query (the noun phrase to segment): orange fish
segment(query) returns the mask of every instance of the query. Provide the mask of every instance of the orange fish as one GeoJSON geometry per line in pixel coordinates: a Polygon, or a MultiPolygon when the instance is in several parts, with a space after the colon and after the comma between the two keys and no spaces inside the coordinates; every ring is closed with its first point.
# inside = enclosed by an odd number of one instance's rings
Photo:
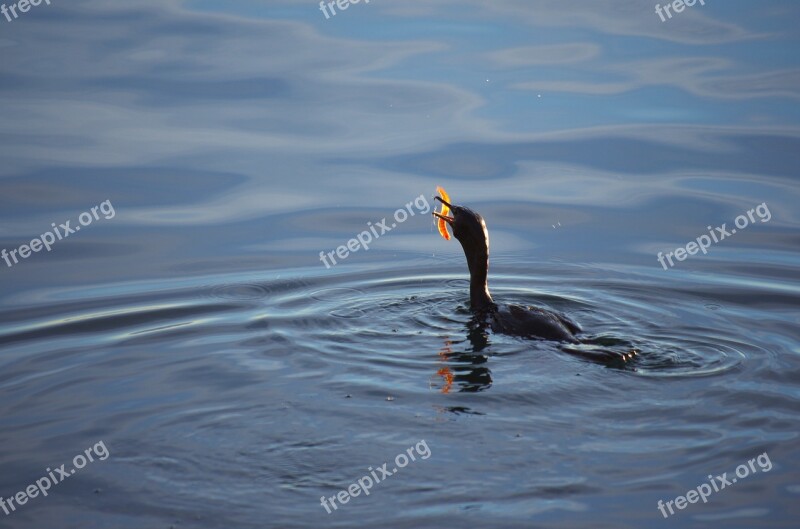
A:
{"type": "Polygon", "coordinates": [[[438,219],[438,230],[441,236],[446,240],[450,240],[451,236],[447,228],[446,218],[452,220],[448,215],[450,211],[448,204],[450,203],[450,199],[447,193],[441,186],[437,186],[437,191],[440,195],[443,202],[441,212],[438,213],[434,212],[434,214],[438,219]]]}

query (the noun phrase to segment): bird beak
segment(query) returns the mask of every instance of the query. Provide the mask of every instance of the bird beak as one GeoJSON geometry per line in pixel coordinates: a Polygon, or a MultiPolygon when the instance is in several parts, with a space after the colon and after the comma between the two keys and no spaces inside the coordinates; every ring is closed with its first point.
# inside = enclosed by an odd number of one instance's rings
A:
{"type": "Polygon", "coordinates": [[[435,195],[434,200],[437,200],[446,206],[451,209],[454,207],[440,197],[435,195]]]}
{"type": "Polygon", "coordinates": [[[435,212],[433,214],[434,216],[443,220],[451,224],[454,222],[454,218],[451,216],[445,216],[435,212]]]}
{"type": "MultiPolygon", "coordinates": [[[[432,212],[434,216],[443,220],[451,224],[454,222],[454,217],[440,214],[436,212],[432,212]]],[[[452,210],[453,210],[453,206],[444,200],[437,196],[433,199],[439,201],[446,206],[452,210]]]]}

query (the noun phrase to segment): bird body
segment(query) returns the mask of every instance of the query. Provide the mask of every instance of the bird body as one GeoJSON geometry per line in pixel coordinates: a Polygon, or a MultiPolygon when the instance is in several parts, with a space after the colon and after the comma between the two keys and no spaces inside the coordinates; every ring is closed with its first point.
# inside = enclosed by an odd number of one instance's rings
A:
{"type": "Polygon", "coordinates": [[[453,235],[460,243],[464,251],[470,273],[470,302],[472,311],[489,326],[493,332],[517,336],[574,343],[580,342],[574,335],[581,329],[564,316],[538,308],[495,303],[490,293],[488,285],[489,253],[489,236],[485,221],[482,216],[467,207],[450,204],[440,197],[434,197],[447,207],[453,215],[444,215],[434,212],[435,216],[450,225],[453,235]]]}
{"type": "Polygon", "coordinates": [[[632,347],[621,350],[608,349],[600,340],[580,339],[575,335],[581,334],[581,328],[565,316],[541,308],[507,304],[499,304],[494,301],[489,290],[488,281],[489,259],[489,234],[483,217],[469,208],[450,204],[444,189],[438,188],[443,197],[434,197],[444,205],[441,213],[432,212],[439,220],[439,231],[447,240],[445,224],[451,228],[454,236],[462,246],[470,273],[470,306],[479,330],[488,328],[494,333],[548,341],[560,342],[560,349],[570,354],[608,365],[622,365],[638,355],[638,350],[632,347]]]}
{"type": "Polygon", "coordinates": [[[564,316],[535,307],[527,307],[510,304],[502,304],[497,306],[486,314],[486,320],[489,326],[495,333],[539,339],[575,343],[580,343],[575,334],[581,331],[579,327],[564,316]]]}

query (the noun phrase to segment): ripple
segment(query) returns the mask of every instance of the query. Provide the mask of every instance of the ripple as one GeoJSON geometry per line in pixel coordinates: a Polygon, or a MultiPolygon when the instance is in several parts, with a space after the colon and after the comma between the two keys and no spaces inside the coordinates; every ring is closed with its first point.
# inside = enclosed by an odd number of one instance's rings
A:
{"type": "MultiPolygon", "coordinates": [[[[701,322],[710,315],[719,314],[719,305],[707,301],[701,305],[679,301],[675,292],[658,292],[656,285],[620,278],[596,283],[592,277],[560,279],[560,270],[547,271],[540,277],[531,277],[527,271],[493,276],[493,283],[501,301],[544,307],[569,315],[585,328],[580,354],[584,358],[600,358],[604,352],[628,353],[637,350],[634,360],[613,366],[636,375],[647,377],[693,377],[719,375],[739,367],[747,358],[745,351],[759,352],[758,346],[720,336],[719,323],[710,319],[705,326],[686,326],[681,321],[701,322]],[[660,299],[671,299],[670,304],[660,303],[660,299]]],[[[463,353],[478,350],[468,328],[471,317],[467,298],[469,282],[465,279],[421,276],[403,270],[393,272],[382,271],[349,277],[337,276],[340,286],[319,289],[308,294],[301,288],[286,292],[280,304],[304,314],[308,312],[326,314],[341,322],[340,332],[355,336],[373,336],[374,361],[379,361],[378,342],[385,340],[388,347],[407,336],[421,334],[435,340],[445,333],[455,338],[462,335],[463,353]],[[309,305],[309,299],[321,302],[315,306],[309,305]]],[[[471,379],[472,383],[488,387],[485,373],[468,370],[454,378],[452,373],[429,376],[428,386],[442,388],[442,376],[450,377],[449,381],[471,379]]],[[[505,347],[499,344],[518,339],[488,333],[485,340],[491,354],[505,354],[505,347]]],[[[325,342],[328,326],[321,326],[316,338],[325,342]]],[[[357,339],[352,339],[353,349],[363,350],[357,339]]],[[[538,349],[542,346],[537,341],[523,341],[538,349]]]]}
{"type": "MultiPolygon", "coordinates": [[[[648,456],[653,468],[668,468],[672,458],[688,465],[700,458],[708,466],[706,447],[730,435],[776,441],[776,429],[795,423],[794,400],[769,395],[792,378],[788,370],[778,379],[758,372],[775,356],[757,341],[775,325],[748,334],[739,321],[735,303],[711,292],[694,293],[634,274],[615,274],[585,265],[580,270],[566,263],[529,267],[503,263],[491,278],[497,302],[536,306],[562,312],[583,326],[584,347],[598,355],[571,356],[558,344],[494,334],[471,326],[467,283],[460,266],[422,273],[412,266],[329,275],[304,270],[220,276],[215,284],[202,276],[176,288],[153,283],[102,288],[103,296],[57,303],[41,302],[12,320],[0,313],[0,344],[13,345],[0,359],[0,386],[14,404],[8,428],[55,442],[53,420],[62,432],[78,412],[92,415],[85,431],[99,429],[94,418],[130,439],[145,430],[157,432],[158,439],[180,439],[170,450],[181,455],[185,442],[198,441],[179,459],[198,483],[231,467],[230,484],[239,482],[254,468],[270,482],[285,479],[293,488],[344,482],[351,476],[316,474],[304,481],[280,472],[307,474],[306,466],[328,461],[327,444],[336,446],[354,430],[386,438],[445,420],[452,428],[437,428],[437,446],[452,446],[464,439],[477,439],[483,466],[524,481],[531,457],[496,441],[539,443],[538,466],[555,459],[558,472],[580,460],[599,461],[595,477],[630,468],[624,482],[639,480],[652,487],[676,477],[663,472],[644,479],[634,455],[648,456]],[[594,361],[604,353],[634,350],[640,351],[633,360],[614,365],[594,361]],[[30,401],[47,408],[59,402],[58,414],[41,417],[30,413],[30,401]],[[239,445],[234,461],[223,451],[208,458],[207,448],[231,444],[239,445]],[[312,440],[319,450],[284,442],[297,438],[312,440]],[[319,445],[319,431],[333,432],[333,438],[319,445]],[[264,459],[266,445],[283,464],[264,459]],[[733,405],[747,409],[745,415],[734,413],[733,405]],[[686,449],[703,456],[682,457],[686,449]],[[718,304],[727,310],[709,310],[709,304],[718,304]],[[698,377],[721,377],[713,382],[698,377]]],[[[592,493],[579,476],[561,481],[541,477],[524,493],[525,502],[533,492],[549,503],[554,497],[592,493]]],[[[166,480],[173,470],[152,462],[147,469],[166,480]]],[[[141,451],[167,454],[160,442],[141,451]]],[[[341,454],[329,461],[353,460],[353,454],[341,454]]],[[[370,454],[379,462],[387,453],[370,454]]]]}
{"type": "Polygon", "coordinates": [[[267,286],[262,284],[238,283],[240,284],[219,285],[213,287],[210,293],[212,297],[230,300],[253,300],[267,297],[271,293],[271,289],[267,286]]]}
{"type": "Polygon", "coordinates": [[[731,346],[717,343],[695,343],[684,347],[680,347],[664,338],[661,342],[652,342],[643,347],[647,347],[631,367],[638,375],[653,377],[693,377],[717,375],[738,367],[746,358],[744,352],[731,346]]]}
{"type": "MultiPolygon", "coordinates": [[[[171,328],[179,326],[186,322],[228,311],[234,311],[243,308],[236,304],[179,304],[148,305],[138,306],[134,305],[77,313],[61,313],[38,321],[10,327],[0,330],[0,345],[34,341],[89,334],[97,336],[118,336],[121,331],[127,330],[138,331],[171,328]]],[[[53,311],[69,310],[65,307],[54,306],[53,311]]]]}
{"type": "Polygon", "coordinates": [[[340,301],[344,299],[349,299],[356,295],[363,295],[365,292],[356,288],[350,288],[339,287],[335,288],[330,288],[322,289],[312,292],[309,297],[318,301],[340,301]]]}
{"type": "Polygon", "coordinates": [[[355,319],[360,318],[366,315],[366,312],[360,309],[341,309],[339,310],[334,310],[330,312],[330,316],[331,315],[338,318],[349,319],[355,319]]]}
{"type": "MultiPolygon", "coordinates": [[[[262,321],[260,328],[247,323],[238,331],[249,344],[269,327],[273,340],[284,335],[286,343],[313,340],[317,349],[328,349],[334,341],[339,355],[364,351],[363,336],[373,337],[362,360],[367,367],[380,364],[382,351],[408,347],[438,350],[443,335],[462,347],[458,354],[468,354],[486,347],[488,355],[514,354],[521,342],[541,350],[542,343],[489,334],[477,338],[469,328],[468,285],[467,279],[420,275],[414,271],[404,269],[300,280],[286,273],[272,281],[242,281],[213,284],[199,291],[218,299],[245,301],[268,298],[267,304],[258,306],[205,304],[198,300],[197,289],[174,292],[171,300],[158,293],[159,304],[148,305],[145,293],[136,294],[137,305],[126,305],[125,298],[116,299],[117,308],[70,314],[68,306],[51,308],[58,317],[45,318],[37,324],[8,326],[0,334],[0,343],[18,343],[36,338],[49,338],[97,331],[120,343],[134,336],[150,336],[148,343],[164,334],[164,339],[180,336],[179,331],[197,336],[215,332],[206,319],[214,313],[228,312],[226,320],[243,322],[262,321]],[[411,343],[409,337],[422,335],[411,343]]],[[[609,351],[627,353],[634,349],[639,353],[634,360],[616,367],[643,377],[690,377],[718,375],[737,368],[751,355],[763,355],[763,349],[749,342],[721,317],[720,305],[707,298],[701,305],[639,279],[613,278],[600,281],[589,275],[567,279],[564,264],[557,269],[543,269],[540,276],[531,276],[527,269],[495,274],[492,282],[499,301],[544,307],[568,315],[584,327],[582,353],[609,351]]],[[[462,372],[454,371],[455,379],[486,387],[492,384],[485,372],[469,368],[462,372]]],[[[475,358],[465,357],[459,360],[469,365],[475,358]]]]}

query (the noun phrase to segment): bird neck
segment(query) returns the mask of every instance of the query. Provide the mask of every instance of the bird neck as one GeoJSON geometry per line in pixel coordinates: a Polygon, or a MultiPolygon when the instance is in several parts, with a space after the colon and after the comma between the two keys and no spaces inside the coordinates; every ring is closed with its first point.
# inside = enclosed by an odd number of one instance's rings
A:
{"type": "Polygon", "coordinates": [[[495,306],[489,290],[488,283],[488,269],[489,265],[488,252],[489,249],[467,256],[468,265],[470,273],[470,299],[472,310],[481,310],[495,306]]]}

